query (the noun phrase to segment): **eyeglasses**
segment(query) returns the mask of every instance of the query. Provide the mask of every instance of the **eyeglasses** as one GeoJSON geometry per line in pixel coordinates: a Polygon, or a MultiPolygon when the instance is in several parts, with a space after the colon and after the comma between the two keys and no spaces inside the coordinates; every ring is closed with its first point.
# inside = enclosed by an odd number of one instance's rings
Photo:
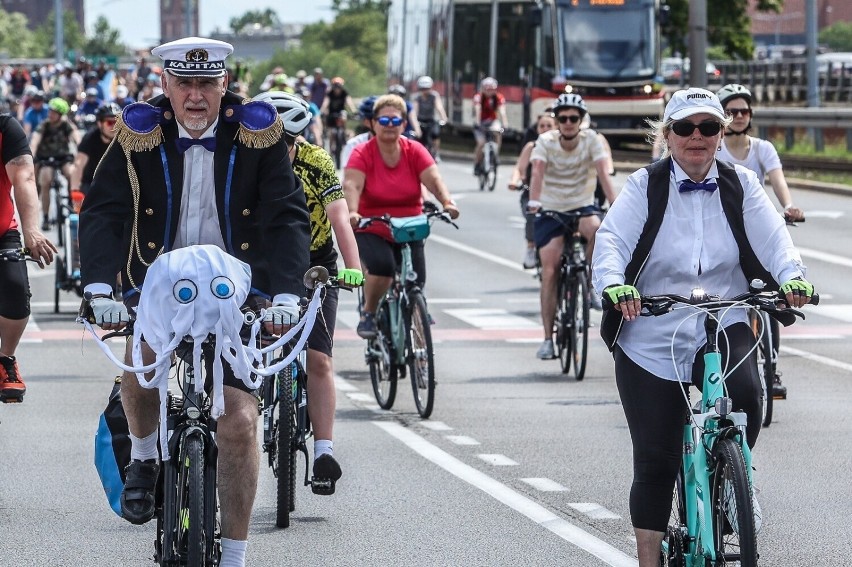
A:
{"type": "Polygon", "coordinates": [[[582,118],[578,115],[560,115],[555,118],[560,124],[564,124],[569,121],[573,124],[578,123],[582,118]]]}
{"type": "Polygon", "coordinates": [[[726,110],[726,115],[734,117],[740,115],[745,117],[749,117],[752,112],[750,108],[732,108],[726,110]]]}
{"type": "Polygon", "coordinates": [[[397,117],[382,116],[377,118],[376,122],[382,126],[386,127],[389,126],[397,127],[401,125],[403,121],[403,118],[397,117]]]}
{"type": "Polygon", "coordinates": [[[105,119],[104,121],[103,119],[103,123],[108,126],[115,126],[116,122],[116,119],[105,119]]]}
{"type": "Polygon", "coordinates": [[[702,136],[711,137],[719,134],[722,126],[719,122],[713,121],[707,121],[697,124],[687,121],[680,121],[673,124],[671,128],[674,133],[681,137],[688,137],[692,135],[696,128],[697,128],[702,136]]]}

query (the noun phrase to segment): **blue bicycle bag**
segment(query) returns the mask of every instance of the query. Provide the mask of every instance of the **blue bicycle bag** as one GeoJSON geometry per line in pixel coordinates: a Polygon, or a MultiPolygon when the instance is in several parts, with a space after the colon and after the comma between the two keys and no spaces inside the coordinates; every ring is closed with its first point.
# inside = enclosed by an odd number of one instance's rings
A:
{"type": "Polygon", "coordinates": [[[429,236],[430,232],[430,224],[426,215],[416,215],[418,216],[407,217],[391,218],[391,224],[392,234],[395,242],[400,243],[405,243],[423,240],[429,236]]]}
{"type": "Polygon", "coordinates": [[[122,406],[120,389],[121,379],[117,378],[114,385],[106,408],[100,417],[97,431],[95,437],[94,463],[110,506],[115,513],[122,518],[120,498],[125,482],[125,467],[129,464],[131,444],[126,416],[122,406]]]}

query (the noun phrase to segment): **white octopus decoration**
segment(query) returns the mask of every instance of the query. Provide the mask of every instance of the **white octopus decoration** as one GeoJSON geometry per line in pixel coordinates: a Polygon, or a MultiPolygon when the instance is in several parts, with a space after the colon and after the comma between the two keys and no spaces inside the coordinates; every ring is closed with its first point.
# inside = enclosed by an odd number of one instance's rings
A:
{"type": "MultiPolygon", "coordinates": [[[[132,368],[120,361],[102,340],[95,341],[113,363],[126,372],[135,373],[141,386],[150,389],[158,388],[160,400],[160,433],[163,459],[168,459],[168,444],[165,438],[166,406],[169,373],[174,351],[185,337],[193,340],[193,366],[200,370],[202,344],[210,334],[215,337],[213,376],[212,417],[217,418],[226,413],[223,391],[223,357],[231,366],[235,375],[251,389],[259,389],[263,376],[273,375],[291,363],[303,348],[315,322],[320,301],[320,285],[316,288],[305,315],[300,322],[272,344],[262,348],[256,348],[263,312],[257,317],[244,314],[240,309],[248,297],[251,281],[251,270],[247,264],[211,245],[198,245],[178,249],[161,255],[149,267],[137,311],[132,342],[132,368]],[[290,341],[301,330],[302,334],[290,354],[284,359],[268,367],[263,366],[263,355],[290,341]],[[157,356],[153,363],[144,366],[141,346],[143,339],[157,356]],[[252,324],[248,346],[241,341],[240,332],[245,324],[252,324]],[[154,376],[149,382],[144,374],[154,370],[154,376]]],[[[79,318],[89,331],[98,338],[91,324],[84,319],[79,318]]],[[[199,393],[204,387],[203,380],[196,380],[195,387],[199,393]]]]}

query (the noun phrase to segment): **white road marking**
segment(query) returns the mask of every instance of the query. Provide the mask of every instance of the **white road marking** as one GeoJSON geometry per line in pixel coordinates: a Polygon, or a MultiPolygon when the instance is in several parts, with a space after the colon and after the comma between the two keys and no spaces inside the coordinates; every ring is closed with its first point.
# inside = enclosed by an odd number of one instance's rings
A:
{"type": "Polygon", "coordinates": [[[464,252],[469,254],[492,262],[514,270],[526,273],[526,271],[523,267],[520,262],[506,259],[471,247],[457,242],[448,238],[437,235],[430,235],[429,241],[441,244],[464,252]]]}
{"type": "Polygon", "coordinates": [[[594,519],[620,519],[622,517],[610,511],[601,505],[594,503],[569,503],[569,506],[586,515],[594,519]]]}
{"type": "Polygon", "coordinates": [[[439,421],[422,421],[418,424],[425,428],[435,431],[450,431],[454,429],[443,422],[439,421]]]}
{"type": "Polygon", "coordinates": [[[821,210],[813,211],[809,210],[806,214],[806,218],[821,218],[838,219],[846,214],[842,211],[819,211],[821,210]]]}
{"type": "Polygon", "coordinates": [[[548,478],[521,478],[520,480],[528,484],[539,491],[552,492],[567,491],[568,489],[564,486],[548,478]]]}
{"type": "Polygon", "coordinates": [[[478,304],[482,301],[477,298],[435,298],[435,299],[427,297],[427,301],[428,305],[453,304],[478,304]]]}
{"type": "Polygon", "coordinates": [[[457,445],[480,445],[480,442],[468,436],[458,435],[448,435],[444,437],[449,440],[453,443],[457,445]]]}
{"type": "Polygon", "coordinates": [[[339,374],[335,374],[334,377],[335,387],[339,390],[345,392],[352,392],[359,391],[357,387],[351,384],[341,376],[339,374]]]}
{"type": "Polygon", "coordinates": [[[832,254],[808,248],[798,247],[797,248],[802,257],[815,259],[821,261],[835,264],[847,267],[852,267],[852,258],[832,254]]]}
{"type": "Polygon", "coordinates": [[[800,335],[784,336],[784,341],[795,340],[833,340],[840,339],[844,338],[844,335],[832,334],[822,334],[818,335],[800,335]]]}
{"type": "Polygon", "coordinates": [[[37,338],[27,337],[27,333],[37,333],[41,331],[33,315],[30,315],[22,337],[19,342],[23,344],[36,344],[43,343],[43,339],[37,338]]]}
{"type": "Polygon", "coordinates": [[[538,338],[513,338],[511,339],[506,339],[505,343],[506,342],[510,343],[527,344],[536,344],[542,342],[542,339],[538,338]]]}
{"type": "MultiPolygon", "coordinates": [[[[74,302],[64,302],[60,301],[59,306],[61,311],[68,310],[72,310],[76,312],[79,308],[82,300],[74,302]]],[[[54,306],[54,301],[40,301],[38,302],[31,302],[31,308],[49,308],[52,310],[54,306]]]]}
{"type": "Polygon", "coordinates": [[[820,363],[852,372],[852,364],[808,352],[782,345],[779,350],[783,353],[791,354],[797,356],[820,363]]]}
{"type": "Polygon", "coordinates": [[[368,394],[359,392],[349,392],[345,395],[354,401],[365,402],[370,402],[374,400],[374,397],[368,394]]]}
{"type": "Polygon", "coordinates": [[[480,454],[476,456],[492,466],[518,466],[518,463],[511,459],[501,454],[480,454]]]}
{"type": "Polygon", "coordinates": [[[539,328],[539,324],[528,319],[511,313],[504,309],[473,308],[469,309],[445,309],[444,312],[465,322],[472,326],[482,329],[488,330],[509,329],[514,330],[531,329],[535,329],[539,328]]]}
{"type": "Polygon", "coordinates": [[[374,422],[375,425],[401,441],[423,457],[460,479],[479,489],[555,534],[564,540],[598,558],[606,564],[615,567],[637,567],[639,562],[609,544],[562,518],[543,506],[474,468],[460,461],[406,428],[396,423],[388,422],[374,422]]]}
{"type": "MultiPolygon", "coordinates": [[[[821,303],[818,305],[808,305],[807,310],[808,312],[812,312],[819,315],[828,317],[846,322],[852,322],[852,304],[836,304],[832,303],[826,304],[821,303]]],[[[821,295],[819,299],[823,299],[821,295]]]]}

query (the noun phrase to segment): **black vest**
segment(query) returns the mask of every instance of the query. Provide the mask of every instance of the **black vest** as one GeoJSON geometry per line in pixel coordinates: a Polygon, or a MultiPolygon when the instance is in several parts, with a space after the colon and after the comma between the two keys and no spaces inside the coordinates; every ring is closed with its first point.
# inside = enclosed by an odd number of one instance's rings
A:
{"type": "MultiPolygon", "coordinates": [[[[739,249],[740,265],[747,280],[759,279],[766,283],[766,290],[779,290],[779,285],[760,262],[749,243],[745,230],[743,215],[744,191],[734,168],[731,164],[717,160],[719,193],[723,210],[739,249]]],[[[644,168],[649,172],[647,191],[648,199],[648,216],[630,261],[625,270],[625,283],[636,287],[643,267],[649,255],[663,220],[668,201],[671,169],[671,157],[667,157],[644,168]]],[[[622,313],[614,309],[604,309],[601,327],[601,335],[610,351],[614,349],[623,321],[622,313]]],[[[772,315],[786,326],[792,323],[795,318],[792,314],[779,313],[772,315]]]]}

